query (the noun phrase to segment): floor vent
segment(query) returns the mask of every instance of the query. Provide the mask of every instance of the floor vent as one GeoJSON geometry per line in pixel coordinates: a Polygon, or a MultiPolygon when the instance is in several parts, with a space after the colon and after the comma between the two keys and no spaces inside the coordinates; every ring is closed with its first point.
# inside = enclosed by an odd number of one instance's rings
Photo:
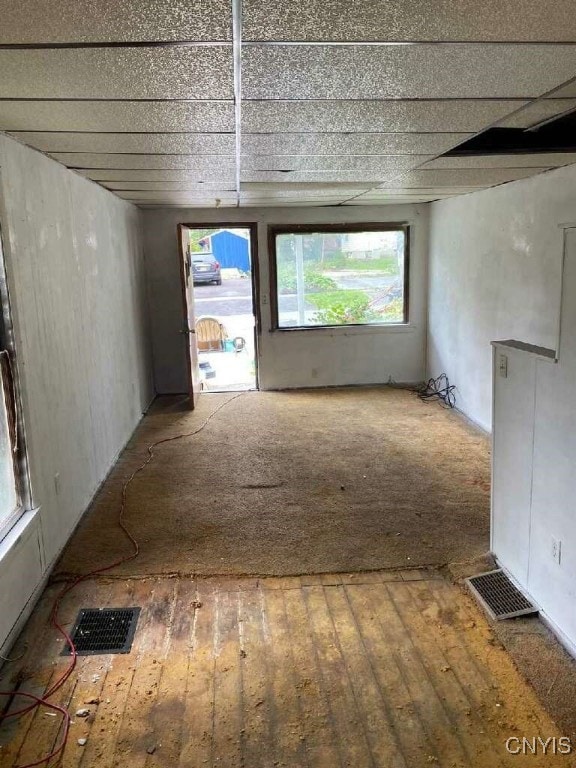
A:
{"type": "Polygon", "coordinates": [[[538,609],[519,591],[502,570],[498,569],[475,576],[466,580],[473,593],[492,618],[499,620],[537,613],[538,609]]]}
{"type": "MultiPolygon", "coordinates": [[[[131,649],[140,611],[139,607],[131,608],[95,609],[81,609],[79,613],[72,631],[71,636],[78,655],[116,654],[129,653],[131,649]]],[[[70,655],[70,648],[67,644],[61,655],[70,655]]]]}

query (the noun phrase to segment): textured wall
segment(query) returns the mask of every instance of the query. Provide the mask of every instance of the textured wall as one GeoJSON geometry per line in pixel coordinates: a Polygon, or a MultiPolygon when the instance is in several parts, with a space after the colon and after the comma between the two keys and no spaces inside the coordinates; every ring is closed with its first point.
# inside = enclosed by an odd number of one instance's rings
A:
{"type": "Polygon", "coordinates": [[[558,224],[576,221],[576,166],[569,166],[525,180],[503,185],[496,188],[432,204],[430,218],[428,374],[447,372],[452,383],[457,385],[458,405],[468,416],[488,430],[491,424],[491,340],[511,338],[556,350],[558,340],[563,233],[558,224]]]}
{"type": "MultiPolygon", "coordinates": [[[[147,299],[138,210],[37,152],[0,135],[0,219],[17,347],[34,504],[42,509],[31,525],[39,525],[32,560],[41,556],[40,570],[30,568],[28,582],[17,581],[18,599],[10,605],[12,620],[16,605],[21,608],[36,585],[38,573],[50,567],[153,396],[150,347],[147,329],[147,299]]],[[[2,553],[0,549],[0,594],[14,570],[2,569],[2,553]]],[[[11,618],[4,615],[3,632],[11,618]]]]}

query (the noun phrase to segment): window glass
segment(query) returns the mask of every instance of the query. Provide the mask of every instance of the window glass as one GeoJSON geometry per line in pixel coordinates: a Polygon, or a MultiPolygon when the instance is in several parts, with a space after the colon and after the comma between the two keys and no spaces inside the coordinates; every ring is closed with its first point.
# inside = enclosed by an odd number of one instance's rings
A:
{"type": "Polygon", "coordinates": [[[406,322],[405,281],[406,235],[404,230],[373,231],[277,233],[275,239],[277,310],[277,328],[328,326],[359,324],[396,324],[406,322]]]}

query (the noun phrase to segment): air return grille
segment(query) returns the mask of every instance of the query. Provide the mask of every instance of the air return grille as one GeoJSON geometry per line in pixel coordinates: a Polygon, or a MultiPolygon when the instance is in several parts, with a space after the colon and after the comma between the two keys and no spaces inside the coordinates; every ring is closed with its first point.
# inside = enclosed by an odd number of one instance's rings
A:
{"type": "Polygon", "coordinates": [[[473,593],[490,615],[495,619],[505,619],[523,615],[537,613],[538,609],[519,591],[502,570],[498,569],[470,578],[466,580],[473,593]]]}
{"type": "MultiPolygon", "coordinates": [[[[130,653],[140,611],[140,608],[132,608],[94,609],[81,609],[76,620],[71,636],[78,655],[117,654],[130,653]]],[[[67,645],[62,655],[70,655],[70,647],[67,645]]]]}

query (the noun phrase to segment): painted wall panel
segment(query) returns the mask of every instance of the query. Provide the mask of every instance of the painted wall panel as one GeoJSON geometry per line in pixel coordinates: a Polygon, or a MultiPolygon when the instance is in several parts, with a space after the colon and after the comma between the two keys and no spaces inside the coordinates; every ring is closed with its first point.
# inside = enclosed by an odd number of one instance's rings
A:
{"type": "Polygon", "coordinates": [[[445,371],[457,387],[458,407],[487,431],[491,429],[491,360],[490,341],[497,339],[516,339],[553,349],[557,349],[563,232],[557,225],[576,220],[576,166],[572,165],[517,182],[431,204],[430,225],[428,370],[430,376],[445,371]]]}
{"type": "Polygon", "coordinates": [[[150,343],[147,327],[147,296],[139,210],[46,157],[0,135],[0,215],[19,366],[34,504],[40,507],[41,540],[46,568],[52,564],[153,396],[150,343]]]}
{"type": "Polygon", "coordinates": [[[267,208],[230,209],[223,211],[204,209],[151,209],[143,211],[146,255],[150,292],[156,388],[159,393],[185,392],[186,382],[184,342],[181,333],[181,311],[176,229],[179,222],[193,226],[258,222],[258,253],[260,280],[260,309],[263,329],[260,341],[260,384],[263,389],[382,383],[390,378],[399,382],[419,382],[424,376],[426,329],[426,258],[428,243],[428,212],[426,204],[353,208],[317,208],[313,209],[267,208]],[[271,332],[269,280],[268,225],[346,223],[363,222],[406,222],[411,225],[410,268],[410,325],[399,330],[391,328],[341,328],[278,332],[271,332]]]}

